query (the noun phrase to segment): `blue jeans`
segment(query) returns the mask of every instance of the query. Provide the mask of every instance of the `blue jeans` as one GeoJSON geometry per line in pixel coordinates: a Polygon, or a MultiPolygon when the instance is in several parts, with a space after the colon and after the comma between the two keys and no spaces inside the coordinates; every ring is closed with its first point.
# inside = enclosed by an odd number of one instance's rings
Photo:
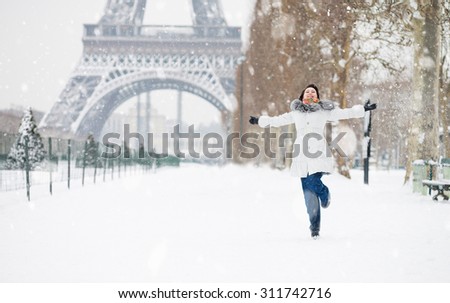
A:
{"type": "Polygon", "coordinates": [[[329,195],[329,191],[328,187],[323,184],[321,180],[322,175],[323,177],[323,172],[318,172],[311,175],[308,174],[306,178],[301,178],[303,191],[307,189],[315,193],[320,199],[323,203],[327,201],[328,201],[329,195]]]}
{"type": "Polygon", "coordinates": [[[318,172],[301,179],[307,211],[309,216],[310,224],[310,230],[319,232],[320,228],[320,204],[319,199],[324,202],[324,201],[328,201],[329,196],[329,192],[328,187],[323,184],[321,180],[323,174],[322,172],[318,172]]]}
{"type": "Polygon", "coordinates": [[[320,209],[319,200],[316,194],[308,189],[304,189],[303,193],[304,193],[305,202],[310,222],[310,228],[311,232],[319,232],[320,230],[320,209]]]}

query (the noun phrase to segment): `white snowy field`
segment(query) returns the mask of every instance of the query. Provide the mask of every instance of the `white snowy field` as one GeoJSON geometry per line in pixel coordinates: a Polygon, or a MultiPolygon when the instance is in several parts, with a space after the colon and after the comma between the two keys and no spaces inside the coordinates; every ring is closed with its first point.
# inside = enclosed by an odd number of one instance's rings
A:
{"type": "Polygon", "coordinates": [[[352,171],[352,179],[348,180],[336,174],[322,178],[333,194],[331,207],[322,211],[321,239],[312,241],[308,228],[309,224],[299,180],[290,176],[288,171],[229,165],[220,168],[196,165],[189,165],[110,181],[96,185],[88,184],[83,188],[73,183],[71,190],[64,188],[64,184],[57,184],[52,197],[46,193],[46,187],[32,188],[32,202],[27,202],[24,191],[0,193],[0,282],[288,282],[450,282],[450,202],[432,202],[431,197],[413,194],[409,185],[402,186],[404,171],[371,171],[369,186],[362,184],[362,171],[352,171]]]}

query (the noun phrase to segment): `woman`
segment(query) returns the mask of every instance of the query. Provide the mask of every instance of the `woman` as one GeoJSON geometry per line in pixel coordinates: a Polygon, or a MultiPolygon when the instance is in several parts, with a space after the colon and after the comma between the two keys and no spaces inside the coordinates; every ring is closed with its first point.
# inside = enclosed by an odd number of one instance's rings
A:
{"type": "Polygon", "coordinates": [[[310,222],[311,236],[315,239],[319,238],[320,226],[320,206],[327,208],[330,203],[330,195],[328,187],[322,183],[321,178],[324,174],[332,173],[333,167],[333,159],[323,134],[326,122],[346,119],[363,117],[365,111],[376,109],[376,104],[355,105],[351,108],[344,109],[336,108],[332,102],[326,101],[320,101],[319,88],[315,85],[310,83],[302,92],[298,99],[293,100],[290,107],[292,111],[282,115],[273,117],[264,116],[258,117],[251,116],[249,122],[264,127],[272,126],[277,127],[294,123],[297,131],[297,135],[294,146],[300,148],[295,154],[299,153],[293,159],[291,170],[292,175],[301,178],[302,185],[305,201],[310,222]]]}

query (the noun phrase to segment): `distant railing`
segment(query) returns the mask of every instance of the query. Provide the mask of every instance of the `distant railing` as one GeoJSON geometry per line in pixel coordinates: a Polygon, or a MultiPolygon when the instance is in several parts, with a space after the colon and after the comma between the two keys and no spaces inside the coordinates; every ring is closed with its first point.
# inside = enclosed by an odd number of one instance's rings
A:
{"type": "Polygon", "coordinates": [[[173,155],[168,155],[164,157],[152,156],[143,149],[140,156],[139,151],[128,149],[128,156],[125,151],[116,158],[108,157],[103,157],[102,153],[108,149],[106,146],[102,145],[98,142],[79,141],[51,138],[47,138],[43,141],[46,154],[45,159],[32,170],[28,164],[28,157],[25,155],[27,165],[23,168],[18,167],[14,168],[8,166],[6,155],[0,155],[0,192],[10,191],[27,190],[28,201],[35,186],[48,184],[49,193],[53,194],[53,184],[58,183],[65,182],[69,190],[74,182],[81,181],[82,187],[86,183],[90,182],[95,184],[99,182],[127,176],[131,174],[151,172],[156,173],[157,168],[166,167],[179,167],[181,160],[173,155]]]}
{"type": "Polygon", "coordinates": [[[241,35],[241,27],[213,26],[188,26],[144,25],[139,26],[131,25],[119,25],[97,24],[84,24],[84,37],[149,37],[165,39],[177,39],[197,37],[202,38],[221,38],[240,39],[241,35]]]}

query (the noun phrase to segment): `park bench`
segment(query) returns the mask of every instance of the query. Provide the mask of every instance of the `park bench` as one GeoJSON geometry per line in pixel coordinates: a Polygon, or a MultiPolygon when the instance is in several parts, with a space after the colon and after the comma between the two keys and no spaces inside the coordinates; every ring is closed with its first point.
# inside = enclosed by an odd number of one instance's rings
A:
{"type": "Polygon", "coordinates": [[[422,180],[422,184],[430,188],[430,190],[436,190],[437,194],[432,197],[432,199],[437,201],[439,196],[442,196],[444,200],[449,200],[448,196],[444,194],[444,191],[449,191],[450,189],[450,180],[442,179],[440,180],[422,180]]]}

